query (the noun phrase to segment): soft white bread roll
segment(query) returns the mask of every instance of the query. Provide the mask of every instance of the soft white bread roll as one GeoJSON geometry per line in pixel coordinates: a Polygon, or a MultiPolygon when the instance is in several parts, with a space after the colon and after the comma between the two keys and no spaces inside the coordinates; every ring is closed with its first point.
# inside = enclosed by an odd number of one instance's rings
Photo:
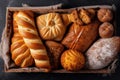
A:
{"type": "Polygon", "coordinates": [[[21,35],[19,34],[18,29],[18,25],[16,23],[16,17],[17,13],[16,11],[13,15],[13,34],[11,48],[11,53],[12,59],[15,63],[16,65],[22,67],[26,67],[31,66],[34,62],[34,61],[30,53],[30,50],[26,45],[21,35]]]}
{"type": "Polygon", "coordinates": [[[39,36],[38,35],[37,30],[35,26],[34,17],[33,13],[30,11],[19,11],[17,15],[17,20],[18,28],[19,32],[23,38],[27,46],[29,47],[31,54],[35,61],[35,65],[40,68],[44,68],[48,71],[50,71],[51,68],[49,59],[47,53],[46,49],[41,40],[39,36]]]}

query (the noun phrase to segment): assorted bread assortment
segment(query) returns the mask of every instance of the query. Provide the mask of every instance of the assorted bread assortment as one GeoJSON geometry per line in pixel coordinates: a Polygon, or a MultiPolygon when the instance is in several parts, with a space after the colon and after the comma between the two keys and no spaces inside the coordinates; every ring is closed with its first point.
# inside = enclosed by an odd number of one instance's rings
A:
{"type": "Polygon", "coordinates": [[[18,67],[23,67],[21,68],[29,67],[33,67],[42,68],[46,70],[45,72],[48,72],[54,70],[64,69],[68,71],[79,71],[82,69],[102,69],[109,65],[116,57],[117,55],[120,51],[120,38],[119,36],[115,36],[115,27],[113,23],[114,14],[112,10],[107,8],[90,8],[84,9],[86,8],[82,8],[80,9],[75,9],[68,13],[51,12],[42,14],[37,14],[37,16],[35,16],[35,12],[24,10],[26,11],[15,11],[13,14],[13,34],[11,40],[11,45],[10,49],[11,53],[11,58],[18,67]]]}

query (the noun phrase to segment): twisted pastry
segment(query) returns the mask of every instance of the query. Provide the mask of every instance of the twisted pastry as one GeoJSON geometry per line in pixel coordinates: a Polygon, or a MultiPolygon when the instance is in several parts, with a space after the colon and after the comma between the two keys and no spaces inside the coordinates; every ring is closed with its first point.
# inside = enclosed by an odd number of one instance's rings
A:
{"type": "Polygon", "coordinates": [[[26,44],[29,48],[32,56],[34,58],[35,64],[36,66],[40,68],[44,68],[48,71],[49,71],[51,67],[50,68],[50,64],[49,59],[47,54],[46,49],[43,44],[41,40],[38,35],[35,25],[34,20],[34,16],[32,12],[30,11],[19,11],[17,15],[17,20],[18,28],[19,32],[23,38],[26,44]]]}
{"type": "Polygon", "coordinates": [[[63,23],[61,17],[59,13],[47,13],[49,14],[44,14],[37,17],[37,24],[39,32],[42,38],[42,39],[46,40],[50,40],[61,41],[61,39],[62,39],[66,29],[66,27],[63,23]]]}
{"type": "Polygon", "coordinates": [[[13,31],[14,33],[12,39],[11,50],[12,58],[16,65],[21,67],[25,67],[30,66],[34,63],[34,61],[30,53],[30,50],[29,49],[24,42],[22,37],[21,36],[18,31],[18,27],[16,23],[16,17],[17,13],[16,11],[13,15],[13,31]]]}

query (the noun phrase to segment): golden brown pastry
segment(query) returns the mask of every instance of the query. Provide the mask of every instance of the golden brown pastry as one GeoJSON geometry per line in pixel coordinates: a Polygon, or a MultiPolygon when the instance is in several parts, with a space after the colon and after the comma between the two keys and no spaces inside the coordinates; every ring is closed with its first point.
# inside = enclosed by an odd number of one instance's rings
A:
{"type": "Polygon", "coordinates": [[[50,62],[48,57],[46,49],[41,40],[40,37],[39,37],[35,26],[34,17],[33,13],[30,11],[19,11],[17,15],[17,20],[16,20],[18,27],[19,32],[23,38],[25,43],[30,50],[31,54],[34,59],[36,67],[43,68],[47,71],[46,72],[50,71],[51,65],[50,67],[50,62]]]}
{"type": "Polygon", "coordinates": [[[68,15],[69,20],[72,22],[76,23],[80,25],[83,25],[84,24],[80,18],[77,10],[73,10],[70,15],[68,15]]]}
{"type": "Polygon", "coordinates": [[[78,11],[79,10],[74,10],[70,13],[72,14],[68,14],[68,18],[70,22],[76,23],[80,25],[82,25],[91,23],[93,18],[94,18],[96,11],[94,9],[90,8],[88,9],[81,9],[78,11]]]}
{"type": "Polygon", "coordinates": [[[67,26],[71,23],[73,22],[69,19],[69,15],[71,14],[66,14],[68,13],[64,14],[61,14],[61,15],[63,22],[64,25],[67,26]]]}
{"type": "Polygon", "coordinates": [[[16,17],[17,13],[16,11],[13,15],[13,34],[11,47],[11,51],[12,59],[15,63],[16,65],[22,67],[26,67],[31,66],[34,62],[34,61],[30,53],[30,50],[26,45],[24,41],[22,36],[19,34],[18,29],[18,25],[16,23],[16,17]]]}
{"type": "Polygon", "coordinates": [[[67,34],[63,40],[62,43],[64,45],[68,48],[77,50],[81,52],[85,52],[88,48],[94,41],[98,35],[98,30],[100,22],[96,20],[96,21],[93,22],[89,24],[84,26],[80,26],[77,24],[76,23],[72,24],[72,25],[69,30],[67,34]]]}
{"type": "Polygon", "coordinates": [[[79,52],[75,50],[73,50],[69,49],[71,50],[66,50],[66,51],[62,53],[61,60],[61,64],[63,67],[65,69],[69,71],[78,71],[82,68],[84,67],[85,62],[85,58],[82,53],[79,52]]]}
{"type": "Polygon", "coordinates": [[[91,18],[93,19],[94,18],[96,14],[96,10],[92,8],[87,9],[87,12],[89,12],[91,18]]]}
{"type": "Polygon", "coordinates": [[[64,46],[61,44],[57,42],[53,41],[46,41],[45,44],[46,44],[49,55],[50,55],[51,65],[53,68],[54,69],[58,69],[60,65],[60,58],[61,54],[63,51],[64,50],[64,46]]]}
{"type": "Polygon", "coordinates": [[[114,28],[112,24],[108,22],[105,22],[101,24],[99,28],[99,33],[100,37],[105,38],[107,38],[112,37],[112,36],[114,32],[114,28]]]}
{"type": "Polygon", "coordinates": [[[66,28],[62,21],[61,17],[59,13],[47,13],[49,14],[44,14],[37,17],[37,26],[40,34],[42,38],[42,39],[47,40],[51,40],[60,41],[62,39],[65,32],[66,28]]]}
{"type": "Polygon", "coordinates": [[[99,20],[99,21],[104,22],[108,22],[112,20],[113,18],[113,14],[111,10],[106,8],[100,8],[102,9],[98,10],[97,16],[99,20]]]}
{"type": "Polygon", "coordinates": [[[84,9],[80,9],[79,16],[82,21],[86,24],[92,23],[91,22],[92,20],[90,19],[92,19],[89,12],[88,11],[84,9]]]}

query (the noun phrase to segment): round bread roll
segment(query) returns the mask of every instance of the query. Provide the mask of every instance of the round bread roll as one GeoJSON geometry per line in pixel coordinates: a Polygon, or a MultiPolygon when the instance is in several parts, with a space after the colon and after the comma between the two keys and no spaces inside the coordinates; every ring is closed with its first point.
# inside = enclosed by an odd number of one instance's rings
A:
{"type": "Polygon", "coordinates": [[[85,62],[85,58],[82,53],[79,52],[75,50],[67,50],[64,52],[63,53],[61,57],[61,64],[65,70],[72,71],[77,71],[84,67],[85,62]]]}
{"type": "Polygon", "coordinates": [[[113,37],[112,36],[114,32],[114,29],[112,24],[108,22],[104,22],[104,23],[100,25],[99,29],[99,33],[100,37],[105,38],[113,37]]]}
{"type": "Polygon", "coordinates": [[[110,9],[102,8],[99,10],[98,11],[97,16],[99,20],[99,21],[104,22],[108,22],[112,20],[113,16],[113,14],[111,10],[110,9]]]}

